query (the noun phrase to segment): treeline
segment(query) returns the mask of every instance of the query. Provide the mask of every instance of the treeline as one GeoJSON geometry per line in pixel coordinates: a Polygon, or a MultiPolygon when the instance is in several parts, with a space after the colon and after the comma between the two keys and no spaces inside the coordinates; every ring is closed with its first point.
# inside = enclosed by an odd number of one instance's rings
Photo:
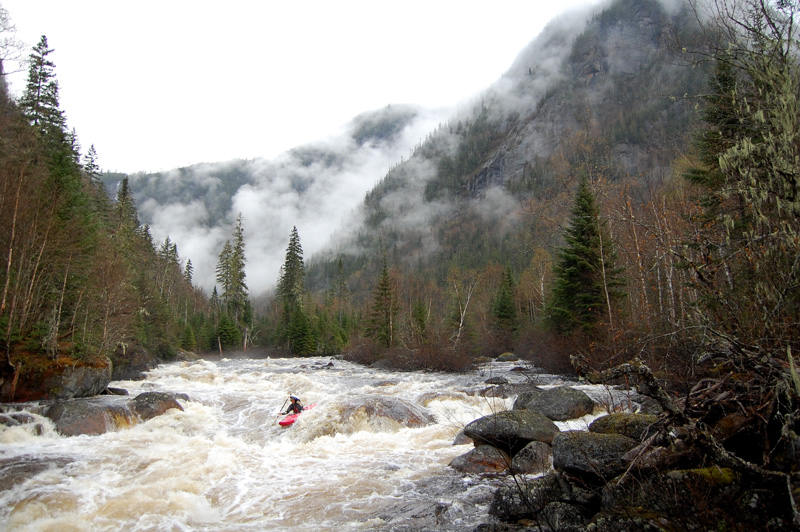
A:
{"type": "Polygon", "coordinates": [[[109,356],[122,360],[133,346],[141,346],[162,359],[173,359],[181,345],[192,344],[190,328],[201,330],[213,319],[207,298],[191,284],[191,262],[180,259],[176,244],[167,239],[163,244],[154,243],[147,227],[140,224],[127,181],[122,182],[115,202],[111,200],[101,184],[97,156],[93,145],[83,155],[75,130],[68,130],[65,114],[59,105],[59,88],[47,40],[44,36],[31,52],[27,86],[17,102],[3,89],[0,95],[0,240],[3,262],[0,272],[0,340],[4,354],[0,368],[0,381],[16,383],[26,372],[37,371],[57,360],[61,365],[77,361],[91,363],[109,356]]]}

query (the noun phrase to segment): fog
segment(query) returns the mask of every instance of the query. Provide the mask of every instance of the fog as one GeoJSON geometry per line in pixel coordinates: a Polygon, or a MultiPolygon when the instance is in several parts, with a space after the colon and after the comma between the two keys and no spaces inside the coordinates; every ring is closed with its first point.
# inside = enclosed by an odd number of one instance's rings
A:
{"type": "MultiPolygon", "coordinates": [[[[522,51],[505,74],[474,101],[434,110],[399,106],[366,113],[343,126],[336,135],[293,149],[271,160],[259,159],[200,165],[163,175],[162,203],[151,197],[140,199],[139,208],[156,241],[163,241],[168,235],[177,245],[181,258],[193,261],[195,284],[210,293],[215,283],[215,268],[223,243],[231,237],[233,224],[239,214],[243,217],[246,255],[246,281],[253,297],[272,289],[276,283],[292,227],[297,227],[306,260],[323,253],[355,253],[363,251],[355,247],[355,232],[363,227],[365,193],[392,180],[379,197],[381,210],[388,214],[378,230],[402,231],[422,244],[417,254],[433,253],[438,247],[430,228],[433,220],[452,214],[456,207],[448,201],[424,201],[425,187],[436,174],[436,168],[428,161],[412,155],[416,147],[431,137],[454,150],[459,139],[450,133],[449,125],[470,117],[476,107],[491,99],[493,112],[504,114],[533,110],[540,99],[564,77],[563,65],[576,37],[597,7],[574,10],[557,17],[522,51]],[[204,191],[205,197],[183,198],[181,193],[189,184],[204,191]],[[242,175],[237,189],[227,193],[230,175],[232,167],[242,175]],[[384,121],[376,133],[373,120],[384,121]]],[[[472,200],[471,209],[500,229],[512,226],[518,203],[501,188],[490,188],[472,200]]],[[[663,2],[672,10],[678,5],[678,0],[663,2]]]]}
{"type": "Polygon", "coordinates": [[[273,287],[277,280],[292,228],[296,225],[306,259],[327,244],[335,232],[344,233],[361,223],[360,210],[366,192],[373,188],[399,160],[408,158],[413,148],[442,121],[452,114],[452,109],[426,110],[401,106],[390,107],[357,118],[341,128],[339,134],[289,151],[272,160],[259,159],[199,165],[156,175],[138,174],[131,176],[131,189],[141,191],[137,203],[143,223],[148,223],[155,242],[161,242],[167,237],[177,243],[181,260],[192,260],[195,284],[210,293],[215,284],[215,267],[224,242],[231,237],[235,220],[241,214],[244,226],[247,282],[251,295],[259,295],[273,287]],[[369,120],[376,115],[385,120],[377,126],[400,124],[385,138],[370,137],[369,120]],[[222,175],[229,179],[233,168],[243,183],[232,194],[229,205],[225,204],[222,175]],[[187,198],[191,189],[205,197],[187,198]],[[160,201],[153,197],[155,188],[160,201]]]}

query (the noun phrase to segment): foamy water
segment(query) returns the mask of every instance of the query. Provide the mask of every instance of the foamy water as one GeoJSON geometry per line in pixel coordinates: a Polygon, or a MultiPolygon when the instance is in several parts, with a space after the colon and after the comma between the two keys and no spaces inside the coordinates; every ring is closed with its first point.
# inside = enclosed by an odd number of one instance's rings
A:
{"type": "MultiPolygon", "coordinates": [[[[448,467],[448,462],[471,448],[451,445],[462,426],[481,416],[512,407],[514,398],[492,399],[473,394],[490,375],[501,375],[516,383],[532,378],[499,363],[466,376],[423,372],[403,373],[371,369],[337,360],[314,358],[204,361],[166,364],[149,373],[147,380],[111,383],[135,395],[148,390],[187,393],[189,401],[179,400],[184,410],[175,409],[142,424],[96,436],[61,437],[47,419],[35,415],[33,421],[17,427],[0,427],[0,472],[30,468],[12,488],[0,492],[0,531],[212,531],[471,530],[484,519],[493,481],[460,474],[448,467]],[[387,419],[368,415],[356,406],[375,397],[402,401],[413,409],[435,416],[435,424],[409,429],[387,419]],[[278,426],[278,415],[289,392],[299,396],[304,404],[317,403],[288,428],[278,426]]],[[[559,425],[562,429],[585,428],[594,416],[559,425]]],[[[602,402],[609,392],[600,388],[580,387],[602,402]]]]}

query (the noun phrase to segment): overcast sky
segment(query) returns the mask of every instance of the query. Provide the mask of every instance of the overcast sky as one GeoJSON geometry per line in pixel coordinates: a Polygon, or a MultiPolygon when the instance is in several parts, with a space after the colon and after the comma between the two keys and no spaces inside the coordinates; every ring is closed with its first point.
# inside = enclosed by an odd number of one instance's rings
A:
{"type": "MultiPolygon", "coordinates": [[[[477,95],[499,78],[526,44],[557,14],[580,5],[597,4],[598,0],[387,1],[315,0],[295,1],[241,0],[0,0],[15,24],[18,37],[31,47],[46,34],[60,87],[61,106],[85,151],[94,143],[103,170],[128,172],[165,170],[193,164],[242,158],[271,157],[298,145],[329,136],[358,113],[392,104],[406,103],[432,107],[449,107],[477,95]]],[[[12,93],[18,95],[23,88],[27,72],[9,75],[12,93]]]]}

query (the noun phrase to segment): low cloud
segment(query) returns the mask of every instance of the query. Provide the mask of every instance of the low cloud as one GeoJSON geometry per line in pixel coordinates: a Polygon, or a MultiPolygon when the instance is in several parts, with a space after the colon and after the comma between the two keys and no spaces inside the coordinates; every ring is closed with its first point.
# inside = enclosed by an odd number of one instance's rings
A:
{"type": "MultiPolygon", "coordinates": [[[[215,268],[223,243],[231,237],[236,216],[242,214],[245,238],[247,281],[251,294],[256,296],[275,287],[292,227],[297,227],[307,260],[327,245],[335,234],[344,234],[360,222],[359,214],[366,193],[374,187],[398,161],[409,156],[422,139],[451,113],[447,110],[434,111],[414,109],[409,111],[409,119],[391,134],[370,136],[373,131],[355,130],[365,122],[357,120],[343,127],[339,135],[285,153],[270,161],[260,159],[201,165],[158,174],[157,184],[147,182],[148,176],[138,176],[140,187],[158,187],[157,193],[145,194],[139,206],[142,218],[150,224],[154,239],[159,242],[168,237],[177,243],[180,256],[193,262],[195,283],[210,293],[215,283],[215,268]],[[222,220],[215,219],[220,213],[209,212],[220,206],[213,198],[225,196],[232,174],[243,181],[232,193],[222,220]],[[203,191],[208,196],[202,200],[181,198],[180,193],[187,190],[203,191]],[[170,198],[162,204],[153,197],[170,198]]],[[[377,113],[389,111],[389,124],[398,111],[388,108],[377,113]]]]}

